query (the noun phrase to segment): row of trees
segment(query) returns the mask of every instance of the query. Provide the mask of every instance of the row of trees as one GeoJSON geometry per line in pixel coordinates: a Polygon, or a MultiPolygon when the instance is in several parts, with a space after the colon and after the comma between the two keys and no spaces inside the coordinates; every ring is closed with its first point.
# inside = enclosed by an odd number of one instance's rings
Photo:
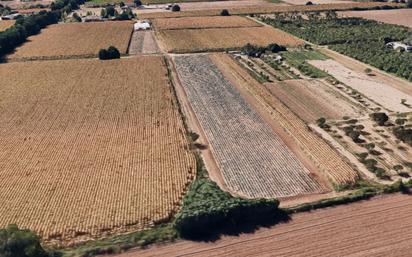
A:
{"type": "Polygon", "coordinates": [[[272,25],[304,39],[320,45],[328,45],[334,50],[374,66],[385,71],[393,73],[399,76],[412,81],[412,54],[405,52],[397,52],[392,49],[386,47],[386,43],[393,41],[403,41],[412,38],[412,34],[409,28],[390,24],[385,24],[359,18],[338,18],[336,13],[330,12],[326,13],[314,13],[306,14],[307,19],[301,14],[285,14],[279,15],[276,19],[264,18],[263,20],[272,25]]]}

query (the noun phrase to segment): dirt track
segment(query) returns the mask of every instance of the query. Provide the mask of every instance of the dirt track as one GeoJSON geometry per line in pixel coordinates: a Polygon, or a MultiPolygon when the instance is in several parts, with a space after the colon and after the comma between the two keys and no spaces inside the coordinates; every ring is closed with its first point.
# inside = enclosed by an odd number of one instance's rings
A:
{"type": "Polygon", "coordinates": [[[182,256],[259,256],[373,256],[410,256],[412,246],[412,196],[398,194],[347,205],[313,211],[314,212],[299,213],[292,216],[292,221],[267,229],[261,229],[253,234],[243,234],[237,237],[231,236],[224,237],[216,242],[210,243],[183,241],[167,245],[152,247],[146,250],[137,250],[115,256],[117,257],[182,256]]]}

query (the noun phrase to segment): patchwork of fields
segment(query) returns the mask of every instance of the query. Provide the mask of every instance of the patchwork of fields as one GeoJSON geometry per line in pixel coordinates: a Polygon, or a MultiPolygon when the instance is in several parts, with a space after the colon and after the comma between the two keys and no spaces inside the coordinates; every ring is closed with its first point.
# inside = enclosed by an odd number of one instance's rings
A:
{"type": "Polygon", "coordinates": [[[39,34],[28,38],[28,42],[17,48],[14,53],[8,56],[8,59],[54,59],[76,57],[93,57],[97,56],[98,52],[101,48],[107,48],[110,46],[114,46],[119,49],[120,53],[125,54],[132,34],[133,26],[130,21],[117,22],[93,23],[71,23],[51,25],[39,34]]]}
{"type": "Polygon", "coordinates": [[[13,223],[37,232],[47,241],[58,239],[68,243],[74,238],[89,238],[106,234],[146,228],[157,222],[166,221],[175,213],[188,186],[195,176],[196,163],[193,154],[189,151],[184,128],[173,97],[162,56],[123,59],[104,62],[90,59],[55,61],[21,62],[0,65],[0,140],[1,144],[0,159],[0,202],[0,227],[13,223]]]}
{"type": "Polygon", "coordinates": [[[310,177],[309,172],[287,147],[284,143],[240,95],[233,86],[222,74],[206,55],[190,55],[188,56],[176,56],[174,60],[179,76],[186,91],[190,102],[209,141],[213,153],[229,188],[233,191],[249,197],[283,197],[309,193],[320,193],[323,187],[310,177]]]}

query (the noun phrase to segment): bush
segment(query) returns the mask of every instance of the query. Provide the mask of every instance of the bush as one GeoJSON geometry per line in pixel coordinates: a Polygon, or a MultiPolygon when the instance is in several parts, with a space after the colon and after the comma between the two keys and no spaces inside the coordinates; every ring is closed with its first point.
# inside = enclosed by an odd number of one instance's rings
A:
{"type": "Polygon", "coordinates": [[[221,16],[230,16],[230,14],[228,10],[227,9],[223,9],[221,12],[221,16]]]}
{"type": "Polygon", "coordinates": [[[385,114],[387,113],[380,112],[376,112],[378,113],[373,113],[370,115],[373,120],[380,126],[384,126],[386,121],[390,120],[389,119],[389,117],[385,114]]]}
{"type": "Polygon", "coordinates": [[[105,49],[100,49],[98,55],[100,60],[118,59],[120,58],[120,53],[116,47],[110,46],[107,50],[105,49]]]}
{"type": "Polygon", "coordinates": [[[258,223],[265,222],[266,220],[275,218],[280,212],[277,207],[279,203],[276,199],[270,200],[265,199],[249,200],[237,197],[233,197],[228,193],[223,191],[213,182],[206,178],[198,178],[191,186],[189,191],[183,201],[183,206],[181,212],[176,215],[174,225],[182,237],[189,238],[197,238],[216,233],[225,227],[236,228],[242,224],[247,223],[258,223]]]}
{"type": "Polygon", "coordinates": [[[136,7],[138,7],[142,5],[142,2],[139,0],[134,0],[134,3],[136,7]]]}
{"type": "Polygon", "coordinates": [[[176,4],[177,5],[173,5],[172,10],[172,12],[179,12],[180,10],[180,6],[176,4]]]}
{"type": "Polygon", "coordinates": [[[310,1],[306,2],[306,5],[312,5],[314,4],[310,1]]]}
{"type": "Polygon", "coordinates": [[[412,0],[408,0],[407,2],[407,6],[408,8],[412,8],[412,0]]]}
{"type": "Polygon", "coordinates": [[[41,247],[39,238],[32,232],[28,230],[23,230],[19,229],[16,225],[10,225],[3,229],[0,230],[0,256],[3,257],[47,257],[50,255],[41,247]]]}

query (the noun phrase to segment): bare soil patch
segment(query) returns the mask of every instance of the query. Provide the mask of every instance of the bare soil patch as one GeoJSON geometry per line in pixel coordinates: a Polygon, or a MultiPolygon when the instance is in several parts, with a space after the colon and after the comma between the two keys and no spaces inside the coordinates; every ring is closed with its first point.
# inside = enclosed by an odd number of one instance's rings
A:
{"type": "Polygon", "coordinates": [[[105,22],[83,23],[74,23],[58,24],[52,25],[42,30],[40,34],[29,37],[27,42],[18,48],[10,55],[7,58],[11,60],[41,59],[56,59],[74,56],[73,57],[97,56],[99,50],[111,46],[115,46],[122,54],[126,53],[131,35],[133,30],[133,24],[129,21],[121,22],[105,22]]]}
{"type": "Polygon", "coordinates": [[[4,31],[14,25],[15,21],[16,20],[0,20],[0,32],[4,31]]]}
{"type": "Polygon", "coordinates": [[[372,76],[369,76],[364,73],[357,72],[352,70],[333,60],[311,60],[309,63],[320,69],[329,73],[339,81],[356,90],[368,98],[379,104],[388,110],[396,112],[407,112],[412,111],[411,108],[401,103],[402,99],[405,99],[407,104],[412,104],[412,96],[409,95],[391,86],[381,82],[372,76]]]}
{"type": "Polygon", "coordinates": [[[235,255],[240,257],[261,256],[357,256],[361,257],[376,256],[410,256],[412,240],[412,231],[410,227],[412,211],[412,199],[410,195],[395,194],[375,198],[371,200],[329,208],[321,209],[309,212],[293,214],[290,222],[276,225],[271,228],[263,228],[252,234],[243,234],[239,236],[225,236],[215,242],[204,242],[182,241],[171,244],[151,247],[145,250],[136,250],[117,255],[114,257],[179,256],[231,256],[235,255]]]}
{"type": "Polygon", "coordinates": [[[131,40],[128,51],[130,55],[143,54],[152,54],[157,53],[159,52],[159,48],[157,44],[156,40],[154,36],[154,32],[151,30],[147,30],[149,31],[134,31],[131,40]]]}
{"type": "Polygon", "coordinates": [[[167,221],[177,210],[189,184],[194,179],[196,166],[195,159],[189,148],[182,120],[178,112],[176,102],[171,91],[164,61],[161,56],[142,56],[135,58],[103,61],[88,59],[79,60],[19,62],[0,65],[0,131],[1,150],[0,155],[0,203],[0,228],[12,223],[33,230],[39,234],[46,243],[68,245],[87,239],[151,227],[155,223],[167,221]]]}
{"type": "Polygon", "coordinates": [[[357,11],[352,11],[338,12],[339,15],[343,17],[359,17],[367,19],[391,24],[400,25],[412,28],[412,9],[396,9],[394,10],[379,10],[357,11]]]}

